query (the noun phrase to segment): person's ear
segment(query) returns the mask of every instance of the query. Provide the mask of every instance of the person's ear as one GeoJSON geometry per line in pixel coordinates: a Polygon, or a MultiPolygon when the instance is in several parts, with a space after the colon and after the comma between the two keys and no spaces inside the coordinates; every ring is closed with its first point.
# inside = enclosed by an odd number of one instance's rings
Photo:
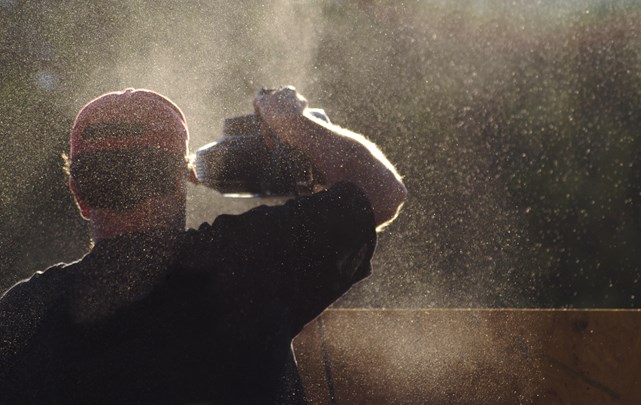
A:
{"type": "Polygon", "coordinates": [[[71,191],[75,201],[80,211],[82,218],[89,220],[90,218],[90,210],[86,205],[79,197],[77,193],[77,186],[75,182],[72,177],[69,177],[69,182],[68,180],[69,187],[71,191]]]}

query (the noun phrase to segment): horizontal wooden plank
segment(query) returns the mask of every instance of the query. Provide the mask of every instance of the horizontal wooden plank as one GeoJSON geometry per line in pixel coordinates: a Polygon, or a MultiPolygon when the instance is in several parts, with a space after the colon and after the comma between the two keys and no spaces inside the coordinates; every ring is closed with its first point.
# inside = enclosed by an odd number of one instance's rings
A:
{"type": "Polygon", "coordinates": [[[641,310],[531,310],[509,309],[330,309],[308,325],[295,340],[294,346],[301,375],[309,397],[314,404],[587,404],[641,404],[641,310]]]}

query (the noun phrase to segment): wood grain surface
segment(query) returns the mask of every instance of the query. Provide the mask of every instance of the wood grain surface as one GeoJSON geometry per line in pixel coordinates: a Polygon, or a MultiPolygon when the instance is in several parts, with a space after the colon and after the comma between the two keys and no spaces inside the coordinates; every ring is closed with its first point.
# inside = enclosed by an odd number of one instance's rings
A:
{"type": "Polygon", "coordinates": [[[315,404],[641,404],[641,310],[532,310],[510,309],[330,309],[308,325],[295,340],[294,345],[300,372],[310,400],[315,404]]]}

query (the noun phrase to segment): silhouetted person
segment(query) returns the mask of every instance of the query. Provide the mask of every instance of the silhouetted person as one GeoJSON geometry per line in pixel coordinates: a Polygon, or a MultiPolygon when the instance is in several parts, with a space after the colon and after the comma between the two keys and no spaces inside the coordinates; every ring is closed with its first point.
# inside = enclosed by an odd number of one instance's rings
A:
{"type": "Polygon", "coordinates": [[[304,396],[291,349],[291,341],[300,330],[353,285],[370,273],[370,262],[376,243],[376,227],[394,218],[405,197],[406,190],[392,166],[372,144],[357,135],[313,117],[306,109],[307,102],[290,87],[256,97],[255,110],[283,142],[303,150],[331,187],[310,196],[293,199],[281,206],[256,208],[241,215],[221,215],[196,229],[185,230],[186,181],[194,177],[188,161],[188,132],[182,112],[171,101],[151,91],[130,89],[103,95],[82,108],[72,128],[69,161],[69,184],[83,217],[90,221],[94,247],[78,262],[53,266],[12,287],[0,301],[0,402],[7,404],[173,404],[204,403],[219,404],[302,403],[304,396]]]}

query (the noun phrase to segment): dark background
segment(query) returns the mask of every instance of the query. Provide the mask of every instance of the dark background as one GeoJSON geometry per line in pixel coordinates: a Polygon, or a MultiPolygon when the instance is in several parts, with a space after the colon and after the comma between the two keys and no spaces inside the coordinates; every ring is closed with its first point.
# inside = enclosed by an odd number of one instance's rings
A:
{"type": "MultiPolygon", "coordinates": [[[[0,290],[54,263],[78,259],[89,247],[88,225],[80,219],[67,189],[60,155],[68,149],[69,129],[81,105],[103,92],[132,87],[150,88],[171,97],[186,113],[192,136],[192,151],[218,137],[223,117],[251,112],[251,99],[261,86],[293,84],[310,100],[311,106],[324,108],[333,122],[365,134],[382,148],[404,177],[411,195],[401,215],[380,238],[373,276],[352,290],[338,305],[384,307],[475,306],[556,307],[639,307],[641,302],[641,106],[641,6],[638,1],[564,1],[283,1],[260,3],[249,1],[120,1],[0,0],[0,290]]],[[[224,199],[209,189],[190,188],[189,225],[193,226],[222,212],[240,212],[260,202],[224,199]]]]}

